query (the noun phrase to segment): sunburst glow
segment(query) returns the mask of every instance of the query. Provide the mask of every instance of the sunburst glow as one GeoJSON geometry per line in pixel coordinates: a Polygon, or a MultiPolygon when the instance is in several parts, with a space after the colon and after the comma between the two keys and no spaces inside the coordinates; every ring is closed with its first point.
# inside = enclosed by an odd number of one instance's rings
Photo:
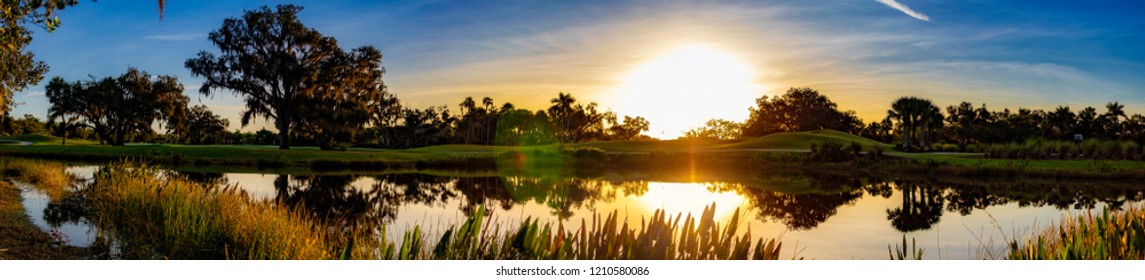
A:
{"type": "Polygon", "coordinates": [[[706,187],[701,184],[693,183],[671,183],[649,182],[647,192],[638,199],[648,210],[663,209],[669,215],[682,214],[686,216],[690,214],[694,217],[700,217],[705,207],[710,206],[713,202],[717,205],[715,214],[715,218],[719,219],[726,218],[744,203],[744,198],[733,192],[723,192],[717,193],[708,191],[706,187]]]}
{"type": "Polygon", "coordinates": [[[641,116],[651,123],[648,135],[662,139],[673,139],[683,135],[684,131],[701,125],[709,119],[721,118],[740,122],[747,117],[748,107],[763,90],[762,86],[756,82],[756,72],[747,63],[721,50],[703,45],[687,45],[675,49],[635,68],[623,79],[622,84],[615,93],[619,99],[617,110],[619,114],[641,116]]]}

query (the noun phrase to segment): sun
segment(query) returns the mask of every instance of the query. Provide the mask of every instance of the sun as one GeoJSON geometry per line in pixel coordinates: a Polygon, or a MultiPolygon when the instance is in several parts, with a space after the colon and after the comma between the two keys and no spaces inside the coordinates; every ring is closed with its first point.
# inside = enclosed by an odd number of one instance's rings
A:
{"type": "Polygon", "coordinates": [[[689,129],[701,126],[709,119],[720,118],[735,121],[744,121],[748,114],[748,109],[764,88],[756,82],[756,73],[746,62],[728,53],[706,45],[684,45],[636,67],[623,78],[622,83],[614,93],[618,100],[616,107],[618,114],[643,117],[650,122],[649,136],[661,139],[676,139],[689,129]]]}

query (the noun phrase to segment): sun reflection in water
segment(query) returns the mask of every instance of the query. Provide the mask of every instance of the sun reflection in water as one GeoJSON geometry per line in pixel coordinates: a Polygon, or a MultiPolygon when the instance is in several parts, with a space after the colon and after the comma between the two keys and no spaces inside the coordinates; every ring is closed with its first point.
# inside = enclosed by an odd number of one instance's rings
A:
{"type": "Polygon", "coordinates": [[[649,182],[647,192],[637,199],[651,212],[657,209],[664,209],[671,217],[681,213],[685,217],[690,214],[694,217],[700,217],[705,207],[710,206],[713,202],[716,204],[715,219],[722,220],[729,218],[737,207],[742,207],[744,201],[743,197],[733,192],[711,192],[706,185],[701,183],[679,183],[649,182]]]}

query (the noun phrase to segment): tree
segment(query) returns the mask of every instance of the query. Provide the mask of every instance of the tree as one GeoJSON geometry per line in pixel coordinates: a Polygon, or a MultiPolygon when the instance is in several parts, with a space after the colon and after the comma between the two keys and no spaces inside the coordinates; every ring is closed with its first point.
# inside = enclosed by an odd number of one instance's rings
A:
{"type": "Polygon", "coordinates": [[[78,81],[70,83],[59,77],[53,78],[46,87],[46,94],[51,104],[49,108],[49,117],[53,120],[64,118],[77,120],[94,129],[101,140],[114,146],[123,145],[129,137],[153,132],[151,128],[152,124],[186,107],[188,98],[182,94],[183,87],[173,76],[159,76],[154,79],[147,73],[130,67],[126,73],[116,78],[111,77],[85,82],[78,81]]]}
{"type": "Polygon", "coordinates": [[[965,150],[966,146],[976,141],[978,137],[980,128],[979,124],[978,115],[975,111],[972,104],[964,101],[957,106],[948,106],[946,109],[946,119],[947,127],[945,130],[949,138],[959,146],[961,150],[965,150]]]}
{"type": "Polygon", "coordinates": [[[707,121],[703,127],[693,129],[686,132],[684,138],[698,138],[721,139],[734,139],[740,137],[742,128],[742,124],[732,121],[721,119],[712,119],[707,121]]]}
{"type": "MultiPolygon", "coordinates": [[[[461,111],[457,125],[458,139],[455,141],[465,144],[479,144],[486,145],[494,143],[498,132],[498,120],[503,111],[494,106],[493,98],[485,97],[482,100],[481,107],[477,107],[476,103],[472,97],[467,97],[463,102],[459,104],[461,111]]],[[[507,103],[501,107],[511,110],[512,104],[507,103]]]]}
{"type": "Polygon", "coordinates": [[[1091,107],[1086,107],[1077,114],[1077,118],[1076,133],[1083,134],[1083,137],[1096,137],[1099,131],[1100,131],[1097,113],[1095,108],[1091,107]]]}
{"type": "Polygon", "coordinates": [[[863,127],[862,121],[858,119],[853,111],[839,111],[836,104],[815,90],[808,88],[790,88],[784,95],[772,98],[764,96],[756,100],[756,106],[749,109],[750,113],[749,119],[744,123],[743,136],[757,137],[779,132],[820,130],[818,129],[832,129],[852,133],[858,133],[863,127]]]}
{"type": "Polygon", "coordinates": [[[392,108],[398,106],[397,98],[388,92],[381,78],[385,70],[380,66],[382,55],[376,48],[368,46],[358,48],[347,54],[338,49],[334,50],[334,56],[326,61],[317,83],[318,87],[312,94],[299,96],[300,105],[306,108],[297,112],[295,120],[298,134],[311,139],[323,149],[343,149],[357,138],[357,134],[364,130],[366,126],[372,123],[377,124],[390,116],[375,114],[396,114],[392,108]]]}
{"type": "Polygon", "coordinates": [[[77,0],[2,0],[3,13],[0,13],[0,66],[0,113],[8,113],[14,105],[12,99],[14,93],[23,90],[29,85],[37,83],[43,79],[43,74],[48,71],[48,67],[44,62],[36,60],[33,53],[25,49],[32,41],[32,33],[26,25],[40,26],[50,32],[55,30],[60,24],[59,19],[54,16],[55,12],[77,4],[77,0]]]}
{"type": "Polygon", "coordinates": [[[1122,126],[1121,128],[1122,119],[1128,117],[1124,111],[1124,105],[1119,104],[1119,102],[1111,102],[1106,104],[1107,112],[1098,117],[1098,123],[1097,127],[1100,131],[1100,137],[1108,140],[1117,139],[1122,133],[1122,126]]]}
{"type": "Polygon", "coordinates": [[[500,117],[498,120],[496,137],[494,144],[507,146],[552,144],[556,141],[550,121],[544,111],[539,111],[534,113],[524,109],[502,108],[500,117]]]}
{"type": "Polygon", "coordinates": [[[609,123],[609,127],[608,130],[612,139],[625,140],[633,140],[643,132],[648,131],[650,123],[642,117],[638,116],[636,117],[624,116],[624,120],[622,123],[618,123],[614,114],[606,113],[606,119],[609,123]]]}
{"type": "Polygon", "coordinates": [[[186,120],[180,125],[168,125],[168,134],[174,137],[178,142],[195,145],[202,144],[218,144],[225,143],[228,132],[229,121],[215,114],[205,105],[196,105],[188,110],[186,120]]]}
{"type": "Polygon", "coordinates": [[[272,10],[265,6],[258,10],[248,11],[240,18],[228,18],[219,29],[210,33],[209,38],[222,54],[217,55],[204,51],[186,61],[185,65],[194,75],[206,78],[199,93],[209,96],[213,91],[228,90],[245,98],[246,108],[242,115],[242,125],[247,125],[252,118],[274,119],[279,135],[279,149],[289,149],[291,130],[300,112],[306,109],[303,101],[316,95],[336,91],[331,89],[340,87],[327,84],[332,80],[323,73],[343,73],[339,61],[345,58],[333,37],[324,36],[314,29],[304,26],[296,16],[302,7],[291,5],[281,5],[272,10]]]}
{"type": "Polygon", "coordinates": [[[605,114],[598,112],[596,103],[590,103],[586,106],[580,104],[576,104],[576,100],[571,94],[563,93],[558,93],[558,97],[551,99],[552,106],[546,110],[557,138],[557,139],[564,143],[573,143],[598,139],[604,136],[604,129],[603,122],[605,118],[605,114]]]}
{"type": "Polygon", "coordinates": [[[943,116],[937,107],[929,100],[911,96],[912,97],[903,97],[896,100],[888,111],[888,118],[896,122],[900,136],[902,140],[902,147],[906,149],[912,149],[912,141],[920,147],[926,147],[927,139],[932,138],[931,133],[942,127],[943,116]]]}
{"type": "Polygon", "coordinates": [[[1077,120],[1077,116],[1072,112],[1068,106],[1058,106],[1055,110],[1047,114],[1046,122],[1047,122],[1046,128],[1050,130],[1049,133],[1053,139],[1064,140],[1072,140],[1077,120]]]}
{"type": "Polygon", "coordinates": [[[457,122],[457,118],[451,115],[446,107],[442,106],[423,109],[403,109],[402,117],[399,125],[383,128],[380,143],[381,147],[392,148],[409,148],[445,144],[453,137],[453,126],[457,122]]]}

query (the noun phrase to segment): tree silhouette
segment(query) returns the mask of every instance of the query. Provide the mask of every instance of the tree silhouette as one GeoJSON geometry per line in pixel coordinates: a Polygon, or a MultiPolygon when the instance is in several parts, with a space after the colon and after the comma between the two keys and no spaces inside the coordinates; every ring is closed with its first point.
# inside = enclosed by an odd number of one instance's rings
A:
{"type": "Polygon", "coordinates": [[[194,75],[206,78],[199,92],[206,95],[219,90],[228,90],[245,98],[246,108],[242,115],[242,125],[248,124],[252,118],[261,117],[274,120],[279,133],[279,149],[289,149],[291,130],[301,110],[306,110],[304,102],[309,101],[329,102],[329,94],[355,90],[379,91],[381,73],[371,72],[347,85],[330,84],[342,80],[330,75],[344,74],[374,66],[380,55],[371,47],[360,48],[350,55],[345,54],[337,45],[334,38],[324,36],[314,29],[307,27],[300,22],[296,14],[303,8],[292,5],[279,5],[274,11],[265,6],[257,10],[248,11],[240,18],[227,18],[219,29],[210,33],[209,38],[222,54],[217,55],[204,51],[186,61],[185,65],[194,75]],[[367,83],[367,89],[354,89],[360,83],[367,83]],[[371,79],[376,73],[379,79],[371,79]]]}
{"type": "Polygon", "coordinates": [[[547,111],[549,119],[552,123],[553,130],[559,140],[564,143],[573,143],[585,141],[596,140],[604,136],[604,131],[603,122],[605,118],[605,114],[598,112],[596,103],[590,103],[586,106],[580,104],[576,104],[576,100],[571,94],[563,93],[558,93],[558,97],[550,100],[552,105],[547,111]]]}
{"type": "Polygon", "coordinates": [[[186,110],[188,98],[182,94],[183,88],[173,76],[160,76],[155,80],[147,73],[130,67],[126,73],[116,78],[109,77],[96,81],[70,83],[59,77],[53,78],[46,87],[46,94],[50,102],[49,115],[53,118],[75,118],[94,129],[101,140],[115,146],[123,145],[129,137],[141,133],[152,132],[151,127],[154,122],[173,115],[179,110],[186,110]]]}
{"type": "Polygon", "coordinates": [[[691,129],[685,133],[684,137],[688,138],[728,139],[735,139],[741,136],[743,125],[737,122],[721,119],[712,119],[707,121],[703,127],[691,129]]]}
{"type": "Polygon", "coordinates": [[[343,148],[350,145],[361,131],[370,123],[379,124],[380,120],[388,119],[390,116],[379,116],[374,114],[394,114],[396,110],[390,109],[399,106],[396,98],[388,92],[382,80],[384,69],[380,66],[382,55],[377,49],[368,46],[355,49],[348,53],[343,52],[339,49],[334,50],[332,56],[323,63],[321,73],[318,77],[317,88],[312,93],[298,97],[301,108],[294,121],[297,128],[296,132],[302,137],[309,139],[323,149],[343,148]]]}
{"type": "Polygon", "coordinates": [[[943,117],[938,108],[932,104],[929,100],[915,97],[902,97],[895,101],[888,112],[888,119],[896,121],[902,141],[902,147],[908,149],[912,149],[912,142],[921,147],[926,147],[928,139],[932,138],[931,133],[942,127],[943,117]]]}
{"type": "Polygon", "coordinates": [[[895,184],[900,190],[902,201],[902,205],[894,210],[887,209],[887,216],[893,226],[900,231],[905,232],[928,229],[939,221],[943,212],[943,205],[944,201],[940,190],[931,186],[912,182],[899,181],[895,184]]]}
{"type": "Polygon", "coordinates": [[[609,124],[608,132],[610,133],[610,138],[618,140],[633,140],[643,132],[648,131],[650,123],[642,117],[637,116],[637,117],[624,116],[623,122],[617,122],[616,116],[610,112],[606,114],[606,120],[609,124]]]}
{"type": "Polygon", "coordinates": [[[207,106],[203,105],[196,105],[187,111],[185,119],[177,123],[168,124],[168,135],[174,138],[176,142],[196,145],[199,144],[220,144],[225,143],[228,132],[226,130],[229,125],[229,120],[223,118],[211,112],[207,106]]]}
{"type": "Polygon", "coordinates": [[[742,136],[757,137],[779,132],[806,131],[824,129],[832,129],[846,132],[857,133],[862,127],[862,122],[855,115],[853,111],[839,111],[837,104],[814,89],[806,88],[790,88],[784,95],[771,98],[764,96],[756,100],[756,106],[750,108],[750,117],[743,125],[742,136]]]}

